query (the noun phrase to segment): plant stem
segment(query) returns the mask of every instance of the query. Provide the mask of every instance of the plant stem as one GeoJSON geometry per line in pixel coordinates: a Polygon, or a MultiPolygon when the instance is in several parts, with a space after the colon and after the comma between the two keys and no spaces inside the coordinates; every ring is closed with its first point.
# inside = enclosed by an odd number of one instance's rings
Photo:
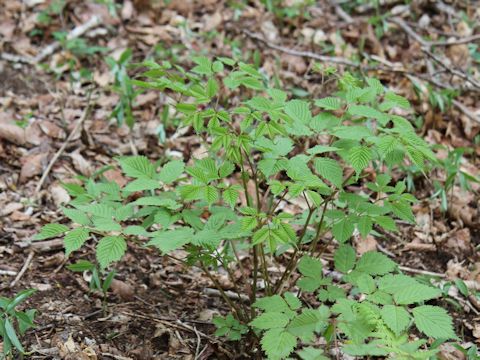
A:
{"type": "MultiPolygon", "coordinates": [[[[258,275],[258,245],[254,245],[253,250],[253,266],[254,264],[253,273],[253,280],[251,288],[252,289],[251,294],[251,304],[253,305],[256,300],[257,283],[258,275]]],[[[242,181],[246,198],[247,206],[251,207],[251,202],[249,196],[248,188],[246,180],[243,175],[246,174],[243,164],[243,160],[242,149],[240,149],[240,161],[242,181]]],[[[255,318],[255,309],[252,305],[251,310],[251,318],[255,318]]]]}
{"type": "Polygon", "coordinates": [[[215,286],[219,291],[221,295],[224,300],[230,307],[232,311],[236,314],[238,319],[242,321],[246,322],[247,320],[239,309],[225,293],[219,282],[216,280],[206,267],[202,261],[200,261],[201,268],[207,276],[214,284],[215,286]]]}
{"type": "MultiPolygon", "coordinates": [[[[216,255],[217,260],[221,263],[222,267],[226,270],[234,289],[234,290],[237,294],[239,299],[241,299],[241,293],[236,283],[235,278],[231,270],[228,266],[228,264],[225,264],[217,250],[216,252],[217,257],[216,255]]],[[[240,305],[245,319],[248,319],[248,314],[244,304],[243,301],[240,300],[240,305]]]]}
{"type": "Polygon", "coordinates": [[[264,276],[266,292],[267,296],[270,296],[271,294],[271,284],[270,279],[268,273],[266,258],[263,246],[260,245],[259,248],[262,261],[263,276],[264,276]]]}
{"type": "Polygon", "coordinates": [[[306,220],[304,226],[300,235],[293,253],[285,271],[280,279],[276,285],[273,292],[278,293],[287,277],[296,265],[296,256],[299,250],[299,248],[304,237],[312,216],[317,208],[310,209],[306,220]]]}

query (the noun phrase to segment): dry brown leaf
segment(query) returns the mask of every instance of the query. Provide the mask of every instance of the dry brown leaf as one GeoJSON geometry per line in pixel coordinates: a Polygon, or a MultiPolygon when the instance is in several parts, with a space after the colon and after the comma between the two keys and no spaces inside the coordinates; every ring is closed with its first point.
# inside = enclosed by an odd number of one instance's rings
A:
{"type": "Polygon", "coordinates": [[[58,126],[52,122],[48,121],[40,121],[39,124],[40,129],[48,136],[54,138],[61,139],[65,138],[65,132],[58,126]]]}
{"type": "Polygon", "coordinates": [[[133,287],[125,282],[121,281],[122,280],[113,279],[110,288],[114,294],[118,295],[121,298],[128,301],[133,299],[135,293],[133,287]]]}
{"type": "Polygon", "coordinates": [[[123,177],[122,172],[116,169],[110,169],[103,173],[103,176],[109,181],[113,181],[119,185],[121,187],[125,186],[127,182],[127,180],[123,177]]]}
{"type": "Polygon", "coordinates": [[[78,150],[70,154],[73,164],[76,170],[78,170],[82,175],[86,176],[90,176],[93,172],[93,168],[89,161],[82,156],[78,150]]]}
{"type": "Polygon", "coordinates": [[[24,207],[23,204],[22,204],[18,202],[11,202],[4,206],[0,211],[0,217],[6,216],[14,212],[15,211],[22,209],[24,207]]]}
{"type": "Polygon", "coordinates": [[[377,244],[378,244],[376,240],[373,236],[369,235],[367,235],[367,236],[364,240],[360,237],[355,237],[355,246],[358,254],[361,255],[369,251],[375,251],[377,248],[377,244]]]}
{"type": "Polygon", "coordinates": [[[23,164],[21,170],[19,180],[20,183],[24,183],[28,179],[34,176],[38,175],[42,173],[45,166],[47,165],[48,153],[41,153],[39,154],[28,155],[21,160],[23,164]]]}
{"type": "Polygon", "coordinates": [[[444,245],[449,251],[458,255],[465,255],[469,254],[472,250],[471,240],[471,236],[469,228],[464,228],[459,230],[454,233],[449,237],[444,245]]]}
{"type": "Polygon", "coordinates": [[[26,139],[25,130],[19,126],[15,124],[0,121],[0,138],[19,145],[23,145],[26,143],[26,139]]]}
{"type": "Polygon", "coordinates": [[[50,192],[55,205],[60,206],[60,205],[69,203],[71,199],[69,194],[68,193],[62,186],[57,184],[50,187],[50,192]]]}

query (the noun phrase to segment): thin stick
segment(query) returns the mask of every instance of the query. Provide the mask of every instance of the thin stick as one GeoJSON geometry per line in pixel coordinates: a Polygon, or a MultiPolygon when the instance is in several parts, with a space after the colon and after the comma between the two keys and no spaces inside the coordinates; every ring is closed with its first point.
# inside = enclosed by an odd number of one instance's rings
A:
{"type": "Polygon", "coordinates": [[[471,110],[463,104],[460,102],[456,100],[453,100],[452,103],[455,107],[462,112],[468,117],[472,120],[480,124],[480,116],[478,116],[471,110]]]}
{"type": "Polygon", "coordinates": [[[263,43],[269,47],[273,49],[281,51],[287,53],[291,55],[306,57],[318,60],[323,62],[340,64],[358,68],[362,66],[361,65],[344,58],[320,55],[312,52],[300,51],[291,49],[273,44],[269,42],[260,36],[256,34],[244,29],[243,32],[249,37],[263,43]]]}
{"type": "Polygon", "coordinates": [[[197,330],[196,327],[193,327],[195,333],[197,337],[197,344],[195,354],[194,360],[200,359],[199,358],[201,342],[201,338],[200,335],[197,330]]]}
{"type": "Polygon", "coordinates": [[[0,275],[15,276],[18,274],[17,272],[9,270],[1,270],[0,268],[0,275]]]}
{"type": "MultiPolygon", "coordinates": [[[[90,30],[102,23],[102,19],[99,15],[94,15],[90,20],[83,24],[78,26],[68,33],[66,40],[71,40],[77,38],[81,36],[90,30]]],[[[36,57],[32,58],[35,63],[39,63],[52,54],[61,47],[61,43],[57,41],[45,47],[36,57]]]]}
{"type": "Polygon", "coordinates": [[[13,288],[23,276],[33,259],[34,255],[34,253],[32,250],[28,255],[28,256],[22,268],[16,277],[10,284],[10,288],[13,288]]]}
{"type": "Polygon", "coordinates": [[[79,120],[74,128],[71,132],[66,140],[51,160],[44,172],[36,187],[34,197],[37,197],[39,192],[41,189],[47,177],[53,166],[58,159],[62,154],[70,141],[72,140],[76,133],[81,127],[85,121],[89,114],[90,110],[90,103],[92,92],[90,89],[87,96],[87,105],[82,116],[79,120]]]}
{"type": "Polygon", "coordinates": [[[446,274],[437,273],[424,270],[416,269],[404,266],[399,266],[399,269],[403,271],[409,272],[411,273],[424,275],[437,277],[446,278],[446,274]]]}

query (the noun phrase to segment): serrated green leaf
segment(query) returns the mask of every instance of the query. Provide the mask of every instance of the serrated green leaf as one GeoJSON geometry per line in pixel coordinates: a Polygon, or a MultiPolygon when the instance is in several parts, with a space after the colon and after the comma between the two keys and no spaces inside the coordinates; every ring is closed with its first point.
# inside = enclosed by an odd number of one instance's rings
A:
{"type": "Polygon", "coordinates": [[[366,127],[362,126],[341,126],[332,131],[332,134],[341,139],[359,140],[357,141],[359,141],[365,138],[371,137],[372,135],[371,131],[366,127]]]}
{"type": "Polygon", "coordinates": [[[145,178],[139,178],[127,184],[122,190],[126,192],[132,192],[148,190],[154,190],[160,188],[161,186],[158,180],[156,180],[145,178]]]}
{"type": "Polygon", "coordinates": [[[336,240],[342,243],[346,242],[352,235],[355,229],[354,226],[353,222],[349,219],[347,218],[343,218],[332,226],[332,233],[336,240]]]}
{"type": "Polygon", "coordinates": [[[285,113],[289,116],[295,121],[305,125],[311,121],[312,116],[310,111],[308,102],[301,100],[292,100],[287,102],[285,106],[285,113]]]}
{"type": "Polygon", "coordinates": [[[150,162],[145,156],[132,156],[130,157],[126,157],[118,159],[118,163],[119,162],[125,175],[136,178],[144,177],[148,178],[152,178],[155,171],[154,166],[150,162]]]}
{"type": "Polygon", "coordinates": [[[120,232],[122,229],[121,225],[113,220],[114,219],[102,218],[93,218],[93,221],[95,229],[99,231],[108,232],[120,232]]]}
{"type": "Polygon", "coordinates": [[[323,355],[323,350],[314,348],[312,347],[307,347],[300,350],[295,353],[303,360],[328,360],[328,358],[327,357],[323,355]]]}
{"type": "Polygon", "coordinates": [[[170,184],[177,180],[181,176],[184,171],[185,167],[183,161],[177,160],[173,161],[171,161],[164,165],[161,170],[158,179],[165,184],[170,184]]]}
{"type": "Polygon", "coordinates": [[[66,256],[69,256],[70,253],[79,249],[80,249],[85,242],[89,237],[89,231],[83,227],[79,227],[74,229],[70,231],[65,235],[64,242],[66,256]]]}
{"type": "Polygon", "coordinates": [[[321,278],[322,276],[322,264],[320,260],[312,257],[310,256],[304,255],[300,260],[298,264],[298,269],[302,275],[309,277],[316,278],[321,278]]]}
{"type": "Polygon", "coordinates": [[[335,269],[343,273],[347,273],[348,271],[352,270],[355,264],[356,258],[355,251],[352,246],[348,245],[341,245],[335,253],[334,258],[335,269]]]}
{"type": "Polygon", "coordinates": [[[443,293],[439,289],[426,285],[416,282],[407,287],[403,287],[398,289],[393,293],[393,297],[396,304],[403,305],[407,305],[415,303],[418,303],[439,297],[443,293]]]}
{"type": "Polygon", "coordinates": [[[108,236],[101,239],[97,245],[96,250],[96,256],[101,268],[106,268],[110,264],[121,259],[125,252],[127,247],[126,243],[124,238],[120,236],[108,236]]]}
{"type": "Polygon", "coordinates": [[[322,330],[322,328],[326,327],[329,313],[327,308],[324,306],[318,309],[304,309],[301,314],[297,316],[288,324],[287,329],[290,333],[299,337],[305,341],[312,341],[314,332],[318,332],[322,330]]]}
{"type": "Polygon", "coordinates": [[[412,211],[410,204],[406,203],[408,202],[401,202],[390,203],[392,210],[392,212],[398,217],[403,220],[413,223],[415,222],[415,217],[412,211]]]}
{"type": "Polygon", "coordinates": [[[80,225],[90,225],[91,223],[90,219],[89,218],[83,211],[75,209],[69,208],[62,208],[63,213],[68,217],[71,221],[80,225]]]}
{"type": "Polygon", "coordinates": [[[379,279],[378,282],[379,289],[389,294],[393,294],[403,289],[408,287],[417,285],[418,283],[414,278],[401,274],[388,274],[379,279]]]}
{"type": "Polygon", "coordinates": [[[223,200],[233,209],[239,197],[239,192],[237,188],[235,187],[229,187],[223,191],[222,196],[223,200]]]}
{"type": "Polygon", "coordinates": [[[219,196],[218,190],[213,186],[209,185],[208,185],[204,187],[204,198],[209,204],[210,205],[214,203],[218,200],[219,196]]]}
{"type": "Polygon", "coordinates": [[[425,334],[430,337],[436,339],[455,339],[457,337],[453,329],[452,319],[448,314],[446,310],[436,306],[425,305],[417,307],[412,310],[416,327],[425,334]]]}
{"type": "Polygon", "coordinates": [[[114,218],[115,211],[112,207],[104,204],[91,204],[89,205],[79,206],[79,209],[85,212],[87,212],[91,214],[96,217],[110,218],[114,218]]]}
{"type": "Polygon", "coordinates": [[[53,223],[55,224],[47,224],[43,226],[40,232],[36,236],[35,234],[34,240],[42,240],[47,239],[58,236],[69,230],[70,229],[66,226],[61,224],[57,224],[53,223]]]}
{"type": "Polygon", "coordinates": [[[359,220],[357,226],[361,236],[363,237],[361,238],[366,238],[368,234],[372,231],[373,225],[373,223],[370,217],[368,216],[361,216],[359,220]]]}
{"type": "Polygon", "coordinates": [[[167,254],[172,251],[178,249],[192,241],[194,232],[192,228],[183,227],[178,229],[162,232],[152,238],[147,244],[149,246],[154,246],[158,248],[162,253],[167,254]]]}
{"type": "Polygon", "coordinates": [[[266,354],[269,360],[278,360],[285,359],[294,349],[297,343],[296,337],[288,332],[281,329],[272,329],[266,332],[265,332],[261,340],[262,349],[266,354]]]}
{"type": "Polygon", "coordinates": [[[292,293],[288,292],[284,294],[285,301],[288,303],[289,307],[293,310],[298,310],[302,305],[301,301],[292,293]]]}
{"type": "Polygon", "coordinates": [[[359,146],[357,147],[353,147],[348,153],[348,160],[349,162],[355,170],[357,174],[360,174],[369,164],[372,157],[372,153],[370,148],[366,146],[359,146]]]}
{"type": "Polygon", "coordinates": [[[410,323],[411,318],[408,312],[402,307],[397,306],[393,305],[385,305],[381,310],[381,315],[383,320],[388,327],[398,336],[407,328],[410,323]]]}
{"type": "Polygon", "coordinates": [[[315,100],[315,105],[319,107],[323,108],[327,110],[336,110],[340,109],[341,105],[341,99],[333,97],[326,97],[321,99],[315,100]]]}
{"type": "Polygon", "coordinates": [[[280,312],[266,312],[256,317],[253,321],[250,322],[250,326],[260,329],[264,330],[276,328],[283,328],[287,325],[289,321],[289,317],[285,314],[280,312]]]}
{"type": "Polygon", "coordinates": [[[154,206],[164,207],[168,209],[175,210],[181,207],[175,200],[168,198],[163,198],[159,196],[146,196],[148,197],[143,197],[138,199],[132,203],[133,205],[154,206]]]}
{"type": "Polygon", "coordinates": [[[385,125],[388,123],[389,119],[388,115],[381,112],[369,106],[363,105],[350,105],[348,109],[348,111],[351,115],[362,116],[360,117],[371,118],[376,119],[381,125],[385,125]]]}
{"type": "Polygon", "coordinates": [[[329,181],[333,184],[338,188],[342,188],[343,178],[343,170],[339,163],[333,159],[325,158],[316,158],[314,161],[314,165],[316,170],[321,176],[329,181]]]}
{"type": "Polygon", "coordinates": [[[283,313],[289,312],[290,310],[288,303],[279,295],[274,295],[267,297],[257,299],[253,306],[257,308],[261,309],[266,312],[283,313]]]}
{"type": "Polygon", "coordinates": [[[358,262],[355,270],[371,275],[382,275],[393,271],[397,267],[396,263],[389,259],[388,257],[381,253],[373,251],[368,252],[364,253],[358,262]]]}

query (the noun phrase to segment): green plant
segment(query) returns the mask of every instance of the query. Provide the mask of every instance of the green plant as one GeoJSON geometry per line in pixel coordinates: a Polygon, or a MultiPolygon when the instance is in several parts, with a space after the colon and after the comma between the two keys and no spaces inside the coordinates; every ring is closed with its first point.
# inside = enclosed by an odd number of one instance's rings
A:
{"type": "Polygon", "coordinates": [[[198,266],[218,289],[230,311],[226,318],[215,320],[218,335],[225,335],[233,340],[241,338],[253,345],[252,356],[263,350],[269,359],[287,358],[294,350],[302,359],[321,358],[333,347],[351,354],[394,357],[398,359],[426,359],[438,350],[428,347],[428,339],[437,339],[436,344],[455,336],[451,319],[443,308],[425,303],[440,296],[441,291],[401,273],[395,263],[381,253],[369,252],[357,260],[355,250],[347,243],[354,234],[364,238],[378,227],[396,232],[395,218],[412,224],[415,219],[410,206],[417,201],[401,180],[393,183],[389,173],[405,163],[414,164],[422,170],[434,156],[427,143],[418,137],[408,120],[391,112],[394,107],[410,108],[408,100],[385,89],[378,79],[359,79],[348,73],[338,78],[338,91],[331,96],[315,100],[288,99],[288,93],[269,86],[271,80],[253,66],[227,58],[210,59],[193,56],[194,67],[188,71],[177,65],[143,62],[148,70],[129,84],[143,88],[156,89],[173,99],[185,125],[192,127],[207,150],[205,158],[152,163],[144,156],[121,157],[117,160],[125,175],[131,179],[122,189],[116,183],[88,180],[82,185],[66,184],[73,201],[62,211],[77,227],[55,224],[44,225],[38,237],[46,238],[64,235],[67,255],[83,246],[86,241],[100,237],[96,245],[96,256],[101,270],[122,258],[130,241],[157,248],[161,253],[189,266],[198,266]],[[219,267],[225,269],[238,296],[247,294],[251,303],[237,302],[226,295],[215,275],[219,267]],[[339,245],[334,257],[337,276],[325,275],[320,259],[328,247],[335,244],[339,245]],[[304,203],[305,212],[279,211],[279,205],[286,200],[304,203]],[[415,341],[410,336],[414,325],[424,338],[415,341]],[[232,104],[226,90],[242,99],[236,107],[232,104]],[[240,253],[249,253],[248,269],[240,260],[240,253]],[[175,256],[177,248],[188,253],[183,259],[175,256]],[[271,271],[271,264],[282,265],[280,273],[271,271]],[[325,340],[321,349],[314,345],[319,336],[325,340]],[[365,185],[363,192],[358,191],[358,185],[365,185]]]}
{"type": "Polygon", "coordinates": [[[441,199],[441,208],[444,212],[448,210],[449,203],[453,195],[454,187],[455,185],[459,185],[462,190],[470,190],[471,188],[470,184],[474,182],[479,182],[480,180],[468,173],[462,170],[461,167],[462,162],[466,153],[472,153],[472,149],[466,148],[457,148],[450,151],[445,159],[438,160],[438,167],[445,172],[445,180],[441,182],[437,180],[433,180],[434,189],[433,198],[438,197],[441,199]]]}
{"type": "Polygon", "coordinates": [[[100,277],[101,271],[98,266],[91,262],[86,260],[80,260],[75,263],[68,266],[68,269],[75,272],[90,272],[91,274],[89,286],[92,291],[98,290],[102,292],[103,298],[102,304],[104,313],[106,312],[107,308],[107,293],[110,287],[116,273],[114,269],[106,273],[104,277],[100,277]]]}
{"type": "Polygon", "coordinates": [[[22,355],[26,352],[17,334],[24,335],[27,330],[34,327],[34,319],[36,311],[34,308],[26,311],[20,311],[16,308],[34,293],[35,289],[30,289],[19,292],[14,298],[0,297],[0,336],[3,342],[3,357],[0,353],[0,357],[5,358],[9,357],[14,351],[14,349],[18,350],[22,355]]]}
{"type": "Polygon", "coordinates": [[[130,62],[132,55],[132,49],[126,49],[120,56],[117,61],[110,57],[106,57],[106,62],[110,69],[110,70],[114,77],[113,91],[120,95],[120,100],[111,113],[111,118],[116,118],[119,125],[123,124],[124,122],[131,128],[133,127],[134,121],[132,110],[133,101],[137,95],[132,86],[127,72],[127,68],[130,62]]]}
{"type": "Polygon", "coordinates": [[[47,8],[39,12],[37,16],[37,20],[40,24],[45,25],[49,25],[52,21],[52,17],[61,15],[65,8],[66,4],[66,0],[53,0],[48,6],[47,8]]]}

